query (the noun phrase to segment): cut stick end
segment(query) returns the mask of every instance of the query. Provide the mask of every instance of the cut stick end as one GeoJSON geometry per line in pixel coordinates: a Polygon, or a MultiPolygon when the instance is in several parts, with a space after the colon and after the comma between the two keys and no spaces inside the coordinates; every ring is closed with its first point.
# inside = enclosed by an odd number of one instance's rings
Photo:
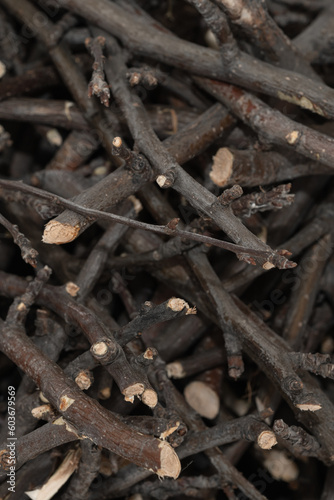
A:
{"type": "Polygon", "coordinates": [[[134,207],[136,214],[139,214],[143,208],[143,206],[138,198],[137,199],[134,195],[130,195],[128,199],[131,201],[134,207]]]}
{"type": "Polygon", "coordinates": [[[318,403],[310,402],[306,403],[298,404],[295,406],[300,409],[302,411],[309,411],[314,412],[319,410],[323,407],[318,403]]]}
{"type": "Polygon", "coordinates": [[[208,419],[214,419],[218,415],[220,407],[220,401],[218,395],[209,385],[204,382],[200,381],[194,381],[187,385],[184,391],[184,395],[187,402],[198,414],[208,419]]]}
{"type": "Polygon", "coordinates": [[[169,378],[173,378],[178,379],[183,378],[185,377],[185,373],[183,369],[183,367],[181,363],[177,361],[176,361],[167,365],[166,368],[167,374],[169,378]]]}
{"type": "Polygon", "coordinates": [[[113,140],[113,146],[117,148],[120,148],[122,145],[122,139],[119,137],[115,137],[113,140]]]}
{"type": "Polygon", "coordinates": [[[68,224],[63,224],[53,220],[48,223],[45,227],[42,239],[43,243],[50,244],[63,244],[68,243],[74,240],[78,236],[79,232],[79,226],[72,226],[68,224]]]}
{"type": "Polygon", "coordinates": [[[83,370],[76,376],[75,381],[78,387],[82,390],[88,390],[90,386],[91,386],[93,382],[93,378],[91,373],[87,370],[83,370]]]}
{"type": "Polygon", "coordinates": [[[60,398],[59,409],[60,411],[64,412],[76,401],[70,397],[66,395],[65,395],[60,398]]]}
{"type": "Polygon", "coordinates": [[[50,404],[46,404],[39,406],[32,409],[31,412],[32,416],[37,419],[43,419],[47,414],[51,414],[52,413],[52,409],[50,404]]]}
{"type": "Polygon", "coordinates": [[[122,391],[126,401],[130,401],[133,402],[134,395],[135,396],[143,395],[142,394],[144,391],[144,385],[141,383],[136,383],[130,386],[129,386],[122,391]]]}
{"type": "Polygon", "coordinates": [[[212,182],[216,185],[220,187],[224,187],[228,183],[232,176],[233,166],[233,155],[228,148],[220,148],[217,152],[213,159],[213,163],[211,171],[209,175],[212,182]]]}
{"type": "Polygon", "coordinates": [[[98,398],[102,400],[106,400],[110,398],[111,394],[111,387],[104,387],[104,388],[99,390],[98,394],[98,398]]]}
{"type": "Polygon", "coordinates": [[[161,451],[160,458],[160,468],[157,472],[157,475],[161,477],[170,477],[176,480],[181,471],[181,464],[179,459],[177,455],[171,446],[165,441],[160,441],[159,447],[161,451]]]}
{"type": "Polygon", "coordinates": [[[141,396],[142,402],[146,405],[151,408],[155,408],[158,402],[158,397],[156,392],[152,389],[146,389],[141,396]]]}
{"type": "Polygon", "coordinates": [[[186,315],[196,314],[196,307],[191,308],[187,302],[182,299],[173,297],[172,298],[168,300],[167,307],[171,309],[172,311],[176,312],[180,312],[186,309],[186,315]]]}
{"type": "Polygon", "coordinates": [[[265,431],[261,432],[257,439],[257,442],[260,447],[260,448],[268,450],[275,446],[277,444],[277,440],[275,435],[274,432],[267,430],[269,431],[265,431]]]}
{"type": "Polygon", "coordinates": [[[81,288],[74,283],[72,282],[67,282],[65,286],[65,289],[68,294],[73,297],[76,297],[80,289],[81,288]]]}
{"type": "Polygon", "coordinates": [[[266,468],[270,473],[275,480],[281,480],[289,483],[296,480],[299,474],[299,470],[295,462],[287,457],[284,451],[273,450],[266,452],[265,459],[263,463],[266,468]]]}

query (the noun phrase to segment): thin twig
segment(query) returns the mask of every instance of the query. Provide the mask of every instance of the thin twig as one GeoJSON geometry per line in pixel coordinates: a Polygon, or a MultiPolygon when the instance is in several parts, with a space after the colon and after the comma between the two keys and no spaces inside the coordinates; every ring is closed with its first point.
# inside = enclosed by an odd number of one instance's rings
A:
{"type": "Polygon", "coordinates": [[[155,225],[134,220],[118,215],[86,208],[63,198],[39,189],[24,184],[18,181],[11,181],[0,179],[0,186],[10,190],[19,190],[23,192],[50,202],[54,206],[63,208],[67,208],[75,212],[91,218],[118,222],[133,228],[154,232],[158,234],[173,236],[178,236],[186,239],[219,247],[241,255],[265,258],[267,262],[274,263],[277,267],[285,269],[295,267],[297,264],[286,259],[283,255],[289,255],[289,251],[281,250],[282,253],[277,255],[274,251],[269,251],[255,250],[231,243],[218,240],[205,235],[177,229],[177,220],[172,221],[172,224],[165,226],[155,225]]]}

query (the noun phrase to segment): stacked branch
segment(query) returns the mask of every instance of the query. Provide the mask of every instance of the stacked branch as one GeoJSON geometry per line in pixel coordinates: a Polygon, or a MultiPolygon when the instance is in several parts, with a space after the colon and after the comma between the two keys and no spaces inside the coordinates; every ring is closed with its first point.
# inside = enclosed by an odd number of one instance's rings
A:
{"type": "Polygon", "coordinates": [[[334,373],[332,332],[334,280],[333,253],[334,175],[333,82],[331,77],[333,8],[328,1],[189,0],[185,2],[78,0],[0,0],[0,118],[5,124],[0,129],[0,313],[1,389],[6,392],[0,403],[0,498],[15,497],[97,500],[113,498],[233,498],[329,498],[332,492],[331,472],[334,454],[334,409],[331,396],[334,373]]]}

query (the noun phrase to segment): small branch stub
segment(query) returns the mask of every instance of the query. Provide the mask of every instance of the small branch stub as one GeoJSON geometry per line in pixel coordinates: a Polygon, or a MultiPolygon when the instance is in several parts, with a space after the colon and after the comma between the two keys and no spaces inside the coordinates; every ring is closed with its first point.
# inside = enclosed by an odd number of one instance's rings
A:
{"type": "Polygon", "coordinates": [[[184,377],[185,375],[185,371],[184,373],[183,367],[181,363],[177,361],[176,361],[166,365],[166,369],[168,377],[171,378],[179,379],[184,377]]]}
{"type": "Polygon", "coordinates": [[[102,364],[106,364],[111,363],[117,357],[118,349],[117,345],[110,339],[106,338],[97,342],[91,346],[90,350],[95,359],[96,359],[102,364]]]}
{"type": "Polygon", "coordinates": [[[158,397],[156,392],[152,389],[147,389],[142,393],[141,398],[143,403],[151,408],[155,408],[158,402],[158,397]]]}
{"type": "Polygon", "coordinates": [[[277,444],[277,440],[275,435],[274,432],[270,431],[264,431],[262,432],[261,432],[257,439],[257,443],[260,447],[260,448],[268,450],[270,449],[277,444]]]}
{"type": "Polygon", "coordinates": [[[45,227],[42,239],[43,243],[50,244],[59,244],[57,245],[68,243],[74,240],[78,235],[80,229],[79,226],[71,226],[70,224],[66,224],[60,223],[56,221],[50,221],[45,227]]]}
{"type": "Polygon", "coordinates": [[[87,390],[93,384],[94,380],[94,378],[92,374],[89,370],[82,370],[75,378],[75,382],[77,385],[81,390],[87,390]]]}
{"type": "Polygon", "coordinates": [[[73,297],[76,297],[79,291],[80,287],[76,285],[76,284],[72,282],[67,282],[65,286],[65,289],[68,294],[73,297]]]}
{"type": "Polygon", "coordinates": [[[169,170],[163,174],[158,176],[156,180],[156,181],[160,188],[164,188],[165,189],[171,187],[174,183],[176,179],[176,174],[175,170],[171,169],[169,170]]]}
{"type": "Polygon", "coordinates": [[[39,419],[44,419],[47,414],[52,414],[53,412],[52,408],[50,404],[44,404],[31,410],[31,414],[32,414],[34,418],[39,419]]]}
{"type": "Polygon", "coordinates": [[[224,190],[224,191],[218,198],[219,202],[224,206],[228,206],[229,205],[235,200],[239,198],[243,194],[243,190],[241,186],[237,185],[233,185],[232,188],[224,190]]]}
{"type": "Polygon", "coordinates": [[[195,307],[191,308],[190,307],[188,303],[182,299],[173,297],[174,298],[169,299],[167,305],[172,311],[176,312],[180,312],[184,310],[186,307],[186,315],[196,314],[196,309],[195,307]]]}
{"type": "Polygon", "coordinates": [[[145,389],[144,384],[140,383],[136,383],[134,384],[129,386],[122,391],[123,396],[124,394],[124,399],[129,402],[133,403],[134,399],[135,396],[139,396],[142,395],[145,389]]]}

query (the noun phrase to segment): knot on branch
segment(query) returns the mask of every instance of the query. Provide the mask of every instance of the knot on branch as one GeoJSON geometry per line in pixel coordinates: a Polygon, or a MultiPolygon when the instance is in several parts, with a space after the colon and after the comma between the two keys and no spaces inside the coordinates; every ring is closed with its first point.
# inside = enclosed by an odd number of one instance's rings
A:
{"type": "Polygon", "coordinates": [[[303,385],[302,381],[298,378],[294,376],[288,376],[290,377],[286,377],[283,381],[283,387],[289,392],[294,395],[299,395],[303,390],[303,385]]]}
{"type": "Polygon", "coordinates": [[[151,173],[151,168],[148,162],[144,156],[136,154],[127,147],[120,137],[115,137],[112,144],[112,151],[113,155],[119,157],[124,160],[126,167],[130,169],[134,174],[140,174],[141,176],[145,176],[146,180],[150,179],[151,173]]]}

